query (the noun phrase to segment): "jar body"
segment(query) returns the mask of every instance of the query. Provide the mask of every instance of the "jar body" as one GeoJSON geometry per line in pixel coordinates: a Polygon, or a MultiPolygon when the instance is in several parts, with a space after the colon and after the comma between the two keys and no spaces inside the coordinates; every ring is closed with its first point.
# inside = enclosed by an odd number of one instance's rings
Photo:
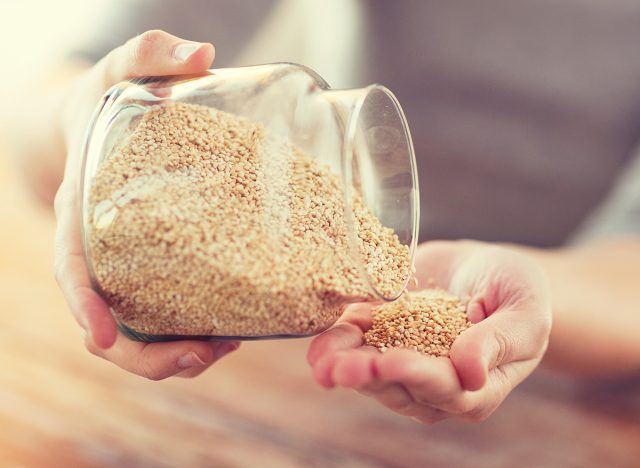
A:
{"type": "Polygon", "coordinates": [[[397,101],[386,88],[375,86],[358,90],[332,90],[316,73],[295,64],[273,64],[232,69],[212,70],[202,76],[149,79],[122,83],[109,90],[93,119],[85,142],[82,184],[82,227],[86,262],[93,285],[109,305],[121,329],[132,338],[148,341],[183,339],[249,339],[312,335],[323,331],[336,321],[346,303],[373,300],[393,300],[403,291],[410,276],[418,224],[418,190],[414,157],[408,129],[397,101]]]}

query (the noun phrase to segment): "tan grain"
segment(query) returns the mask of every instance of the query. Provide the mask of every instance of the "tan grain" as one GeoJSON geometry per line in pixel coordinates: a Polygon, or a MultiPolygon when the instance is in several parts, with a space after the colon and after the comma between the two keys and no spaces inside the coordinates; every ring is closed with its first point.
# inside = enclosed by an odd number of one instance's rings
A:
{"type": "Polygon", "coordinates": [[[350,247],[345,220],[341,178],[288,142],[270,135],[262,126],[234,115],[199,105],[178,103],[153,107],[145,113],[126,140],[103,162],[92,182],[89,200],[89,246],[95,278],[118,319],[132,329],[147,334],[235,336],[300,335],[315,333],[327,327],[340,315],[344,302],[373,299],[373,290],[357,266],[354,249],[360,254],[369,277],[383,294],[390,296],[402,289],[410,272],[408,247],[401,244],[393,230],[382,225],[356,193],[352,200],[356,230],[355,249],[350,247]]]}
{"type": "Polygon", "coordinates": [[[408,348],[431,356],[448,356],[449,352],[454,341],[461,333],[472,325],[468,320],[466,313],[466,305],[458,298],[440,289],[426,289],[421,291],[404,293],[398,300],[375,307],[372,311],[373,317],[372,327],[365,333],[365,343],[378,348],[384,352],[391,348],[408,348]]]}

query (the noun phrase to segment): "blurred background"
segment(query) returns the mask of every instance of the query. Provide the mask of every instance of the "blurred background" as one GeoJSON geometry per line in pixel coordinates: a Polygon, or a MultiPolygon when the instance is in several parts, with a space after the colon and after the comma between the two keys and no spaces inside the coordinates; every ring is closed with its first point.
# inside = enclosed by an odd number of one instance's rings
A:
{"type": "Polygon", "coordinates": [[[79,42],[88,38],[98,21],[109,13],[109,3],[105,0],[92,0],[87,2],[79,0],[65,0],[52,2],[31,0],[23,2],[4,0],[0,4],[0,36],[2,40],[0,47],[3,59],[0,97],[4,101],[18,97],[17,90],[22,90],[37,81],[37,75],[48,71],[62,60],[79,42]]]}
{"type": "Polygon", "coordinates": [[[27,192],[10,158],[11,117],[23,96],[42,84],[42,78],[62,61],[94,61],[127,38],[148,29],[161,28],[190,39],[215,42],[218,66],[288,60],[310,65],[336,87],[360,86],[377,81],[389,86],[404,104],[416,143],[423,196],[422,238],[464,237],[547,246],[564,245],[600,204],[632,155],[640,129],[640,2],[630,0],[450,1],[324,1],[321,9],[314,0],[238,2],[196,1],[0,1],[0,357],[0,466],[542,466],[549,467],[636,466],[640,457],[640,389],[637,381],[598,383],[577,381],[541,371],[520,386],[490,420],[475,426],[452,422],[423,427],[350,392],[321,390],[312,381],[304,358],[308,340],[249,343],[196,380],[144,381],[90,355],[52,277],[53,214],[27,192]],[[605,166],[592,164],[595,153],[609,155],[605,166]]]}

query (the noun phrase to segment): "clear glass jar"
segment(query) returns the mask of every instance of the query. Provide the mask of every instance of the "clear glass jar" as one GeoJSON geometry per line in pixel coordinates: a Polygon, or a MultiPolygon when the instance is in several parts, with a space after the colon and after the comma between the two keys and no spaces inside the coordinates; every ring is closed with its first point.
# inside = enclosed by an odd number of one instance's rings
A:
{"type": "Polygon", "coordinates": [[[118,84],[106,93],[90,124],[85,143],[82,182],[82,228],[86,262],[94,288],[106,299],[122,331],[133,339],[148,341],[184,339],[247,339],[306,336],[322,332],[336,321],[347,303],[395,299],[404,291],[412,273],[419,220],[419,196],[414,154],[409,129],[397,99],[384,86],[374,85],[359,89],[334,90],[314,71],[296,64],[278,63],[248,67],[212,70],[202,75],[143,79],[118,84]]]}

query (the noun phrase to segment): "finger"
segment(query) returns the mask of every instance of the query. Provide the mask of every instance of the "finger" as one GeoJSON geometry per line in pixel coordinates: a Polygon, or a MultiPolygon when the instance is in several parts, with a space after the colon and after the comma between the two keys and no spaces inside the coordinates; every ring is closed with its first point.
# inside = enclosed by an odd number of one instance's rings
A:
{"type": "Polygon", "coordinates": [[[370,329],[372,325],[372,308],[380,303],[356,303],[348,306],[340,318],[338,323],[346,322],[354,324],[364,332],[370,329]]]}
{"type": "Polygon", "coordinates": [[[514,388],[528,376],[538,364],[539,359],[521,361],[504,364],[490,371],[486,384],[480,390],[471,392],[465,392],[462,398],[455,402],[457,406],[455,411],[461,419],[473,422],[481,422],[491,415],[500,405],[514,388]]]}
{"type": "Polygon", "coordinates": [[[450,357],[457,371],[464,388],[473,391],[481,389],[486,383],[490,370],[510,362],[527,360],[540,356],[545,351],[548,332],[547,320],[544,314],[537,314],[534,310],[530,311],[516,310],[503,310],[495,313],[466,330],[454,341],[450,353],[450,357]]]}
{"type": "Polygon", "coordinates": [[[358,392],[375,400],[389,409],[399,414],[411,417],[421,423],[430,424],[443,420],[450,416],[446,411],[416,402],[410,392],[401,384],[394,384],[374,382],[358,390],[358,392]]]}
{"type": "MultiPolygon", "coordinates": [[[[377,355],[378,351],[372,348],[368,347],[367,348],[351,349],[343,349],[329,352],[319,355],[311,365],[312,369],[312,374],[317,383],[326,388],[332,388],[342,383],[336,381],[336,376],[333,375],[337,364],[344,359],[348,362],[347,366],[363,366],[363,370],[359,368],[354,371],[359,375],[353,379],[363,379],[364,384],[365,374],[370,365],[363,357],[359,357],[365,353],[371,356],[377,355]],[[350,358],[352,353],[357,357],[350,358]]],[[[343,368],[340,372],[339,378],[342,380],[344,373],[352,371],[348,368],[343,368]]],[[[349,384],[351,377],[345,376],[343,382],[349,384]]]]}
{"type": "Polygon", "coordinates": [[[60,188],[55,200],[55,207],[58,224],[55,239],[55,277],[68,304],[74,316],[78,322],[90,335],[94,343],[101,348],[108,348],[115,342],[117,334],[117,327],[108,306],[93,289],[90,282],[85,262],[79,226],[79,209],[77,205],[77,197],[74,196],[72,184],[65,182],[60,188]]]}
{"type": "Polygon", "coordinates": [[[312,375],[314,379],[318,384],[327,389],[332,388],[335,386],[332,379],[332,374],[335,363],[339,356],[339,352],[332,353],[321,355],[312,363],[312,375]]]}
{"type": "Polygon", "coordinates": [[[377,349],[370,347],[364,347],[343,352],[338,354],[334,362],[331,372],[331,380],[333,385],[340,386],[346,388],[357,389],[373,382],[376,378],[376,374],[374,361],[380,353],[377,349]]]}
{"type": "Polygon", "coordinates": [[[467,311],[466,309],[467,316],[469,321],[474,324],[478,323],[483,320],[487,317],[487,313],[485,308],[482,302],[476,299],[470,301],[467,305],[467,311]]]}
{"type": "Polygon", "coordinates": [[[86,344],[90,352],[111,362],[125,370],[151,380],[161,380],[175,375],[192,376],[198,375],[216,361],[238,348],[239,342],[225,342],[185,341],[154,343],[147,343],[131,341],[119,332],[115,345],[105,350],[94,345],[89,338],[86,344]]]}
{"type": "Polygon", "coordinates": [[[452,362],[447,358],[426,356],[409,350],[390,350],[375,361],[375,371],[380,382],[389,383],[395,383],[403,385],[417,403],[439,407],[443,407],[460,396],[464,391],[452,362]]]}
{"type": "Polygon", "coordinates": [[[358,392],[364,395],[374,399],[382,405],[396,413],[405,415],[411,411],[416,402],[410,394],[401,384],[376,381],[368,384],[359,389],[358,392]]]}
{"type": "Polygon", "coordinates": [[[416,397],[415,393],[406,384],[384,382],[377,380],[357,390],[360,393],[374,399],[383,405],[397,413],[409,416],[419,422],[426,424],[431,424],[453,416],[458,417],[463,411],[454,406],[453,409],[439,405],[433,405],[420,401],[416,397]]]}
{"type": "Polygon", "coordinates": [[[321,357],[334,352],[358,347],[363,344],[363,332],[370,328],[371,324],[371,305],[365,304],[360,304],[348,307],[339,322],[334,326],[314,339],[311,343],[307,355],[308,363],[313,366],[316,361],[321,357]]]}
{"type": "Polygon", "coordinates": [[[226,342],[220,343],[210,342],[214,354],[214,358],[212,362],[204,365],[205,366],[193,366],[175,374],[176,377],[187,378],[193,378],[198,376],[210,367],[214,363],[219,361],[223,357],[231,353],[240,347],[240,342],[226,342]]]}
{"type": "Polygon", "coordinates": [[[427,406],[418,406],[416,412],[410,416],[416,421],[423,424],[434,424],[449,418],[453,416],[445,411],[427,406]]]}
{"type": "Polygon", "coordinates": [[[160,30],[151,30],[131,39],[126,43],[110,52],[105,58],[98,63],[96,68],[102,73],[106,89],[126,79],[147,76],[160,76],[199,73],[207,69],[213,61],[215,52],[213,45],[208,43],[200,43],[184,40],[160,30]]]}
{"type": "Polygon", "coordinates": [[[321,357],[334,353],[341,350],[345,350],[355,348],[362,345],[363,341],[363,335],[361,329],[351,323],[343,322],[333,327],[329,330],[323,333],[314,339],[311,344],[307,355],[307,359],[310,365],[314,365],[321,357]]]}

